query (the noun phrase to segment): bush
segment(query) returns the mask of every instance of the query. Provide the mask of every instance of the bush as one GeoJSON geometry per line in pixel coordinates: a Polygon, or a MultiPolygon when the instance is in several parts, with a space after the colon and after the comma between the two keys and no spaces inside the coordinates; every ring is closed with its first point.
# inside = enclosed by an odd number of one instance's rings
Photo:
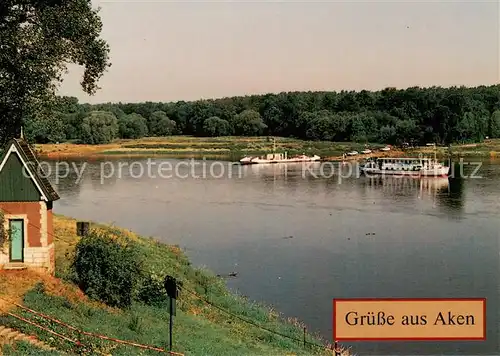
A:
{"type": "Polygon", "coordinates": [[[92,230],[90,233],[79,241],[76,247],[74,260],[72,266],[78,286],[90,297],[101,301],[110,306],[124,308],[131,305],[136,287],[141,279],[141,274],[142,260],[135,245],[129,242],[125,244],[117,241],[111,236],[107,234],[92,230]]]}
{"type": "Polygon", "coordinates": [[[164,287],[164,282],[163,278],[159,275],[155,273],[153,273],[144,276],[141,281],[140,286],[138,290],[137,299],[142,302],[148,305],[155,306],[164,306],[168,299],[164,287]]]}

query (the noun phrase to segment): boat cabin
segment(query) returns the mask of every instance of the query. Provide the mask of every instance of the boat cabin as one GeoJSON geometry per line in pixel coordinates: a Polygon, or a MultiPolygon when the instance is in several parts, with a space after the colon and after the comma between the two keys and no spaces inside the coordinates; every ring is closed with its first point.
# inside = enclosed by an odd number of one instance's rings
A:
{"type": "Polygon", "coordinates": [[[361,168],[362,172],[380,174],[412,174],[416,173],[425,176],[447,176],[449,173],[449,168],[439,163],[435,159],[425,158],[417,158],[408,157],[404,158],[378,158],[370,160],[361,168]]]}
{"type": "Polygon", "coordinates": [[[403,159],[393,158],[381,159],[381,169],[386,170],[401,170],[403,171],[408,170],[410,171],[419,170],[426,166],[426,163],[419,159],[413,159],[407,158],[403,159]]]}
{"type": "Polygon", "coordinates": [[[0,269],[17,269],[32,268],[41,269],[50,273],[54,273],[55,263],[55,258],[53,232],[53,217],[52,212],[53,202],[60,198],[47,180],[34,153],[26,141],[22,139],[13,139],[8,143],[0,160],[0,216],[3,220],[0,227],[0,269]]]}
{"type": "Polygon", "coordinates": [[[431,159],[427,158],[378,158],[372,161],[368,168],[377,168],[381,170],[411,171],[418,171],[418,170],[431,168],[433,164],[431,159]]]}
{"type": "Polygon", "coordinates": [[[287,158],[287,154],[286,152],[284,153],[271,153],[266,155],[264,159],[271,161],[278,160],[286,160],[287,158]]]}

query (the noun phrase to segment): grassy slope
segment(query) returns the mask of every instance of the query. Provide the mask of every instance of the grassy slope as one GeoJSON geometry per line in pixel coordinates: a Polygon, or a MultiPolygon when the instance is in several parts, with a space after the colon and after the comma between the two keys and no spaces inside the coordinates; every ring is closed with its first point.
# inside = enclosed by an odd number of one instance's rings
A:
{"type": "Polygon", "coordinates": [[[4,356],[17,356],[21,355],[26,356],[57,356],[62,353],[55,351],[48,351],[40,349],[26,342],[18,342],[14,345],[7,345],[0,351],[0,355],[2,351],[4,356]]]}
{"type": "MultiPolygon", "coordinates": [[[[75,220],[57,215],[55,221],[57,278],[41,276],[33,272],[1,272],[0,277],[0,297],[8,296],[20,300],[27,306],[85,330],[99,333],[118,338],[167,348],[168,339],[168,314],[166,309],[134,304],[130,310],[123,311],[110,308],[89,300],[74,286],[61,280],[69,275],[69,258],[78,239],[75,232],[75,220]],[[44,284],[44,291],[32,287],[41,279],[44,284]]],[[[174,327],[174,350],[190,355],[254,355],[321,354],[326,353],[318,349],[305,349],[298,343],[256,328],[211,307],[189,294],[181,292],[174,327]]],[[[137,241],[147,259],[151,270],[161,276],[170,274],[183,281],[185,288],[242,317],[249,319],[268,328],[299,339],[303,337],[302,325],[294,320],[283,321],[276,311],[256,304],[230,293],[225,286],[223,281],[207,271],[193,268],[183,253],[176,247],[159,243],[152,239],[141,238],[132,232],[112,227],[98,226],[122,240],[131,239],[137,241]]],[[[4,315],[0,321],[27,333],[35,333],[43,340],[62,350],[69,348],[68,342],[52,341],[49,334],[4,315]]],[[[102,351],[118,355],[138,354],[138,349],[126,346],[121,346],[84,337],[82,343],[93,345],[102,351]]],[[[67,330],[56,325],[51,325],[52,329],[70,336],[67,330]]],[[[31,315],[16,309],[17,314],[34,319],[31,315]]],[[[307,340],[319,344],[318,340],[308,335],[307,340]]],[[[143,354],[158,354],[154,351],[147,351],[143,354]]],[[[50,325],[39,318],[38,322],[50,325]]],[[[12,349],[5,354],[15,354],[12,349]]]]}

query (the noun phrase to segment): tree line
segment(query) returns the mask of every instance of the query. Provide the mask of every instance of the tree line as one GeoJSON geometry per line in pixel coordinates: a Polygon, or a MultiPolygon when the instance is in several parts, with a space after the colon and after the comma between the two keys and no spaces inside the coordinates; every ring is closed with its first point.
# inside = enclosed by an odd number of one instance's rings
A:
{"type": "Polygon", "coordinates": [[[244,96],[209,100],[166,102],[83,104],[73,97],[57,97],[52,109],[52,115],[34,116],[25,120],[25,131],[30,139],[39,143],[71,141],[91,144],[107,143],[116,138],[139,138],[147,136],[167,136],[177,134],[200,136],[244,136],[267,135],[313,140],[369,142],[396,144],[405,142],[418,144],[431,142],[441,144],[479,142],[488,137],[495,138],[500,137],[500,85],[489,86],[444,88],[440,87],[421,88],[415,87],[405,89],[387,88],[379,91],[299,92],[244,96]]]}
{"type": "Polygon", "coordinates": [[[32,142],[53,142],[72,141],[93,144],[108,142],[116,138],[133,138],[178,134],[202,136],[253,135],[270,135],[318,140],[397,143],[402,142],[432,142],[446,144],[453,142],[481,141],[486,137],[500,137],[500,113],[499,85],[470,88],[462,87],[443,88],[439,87],[398,89],[388,88],[379,91],[295,92],[170,103],[112,103],[95,105],[81,104],[73,97],[56,97],[56,90],[68,63],[76,63],[84,68],[80,87],[88,94],[94,94],[98,88],[98,81],[110,65],[109,45],[100,37],[103,25],[98,13],[88,0],[1,0],[0,6],[0,145],[12,137],[18,137],[23,126],[32,142]]]}

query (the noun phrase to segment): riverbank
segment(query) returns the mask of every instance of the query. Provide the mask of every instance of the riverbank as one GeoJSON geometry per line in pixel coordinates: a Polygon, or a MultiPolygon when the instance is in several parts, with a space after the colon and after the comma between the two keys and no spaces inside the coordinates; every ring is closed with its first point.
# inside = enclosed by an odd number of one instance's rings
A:
{"type": "MultiPolygon", "coordinates": [[[[39,144],[35,146],[40,157],[52,159],[87,159],[135,157],[139,158],[150,157],[209,159],[215,159],[237,161],[246,155],[259,155],[274,151],[274,143],[271,137],[219,137],[215,138],[184,136],[171,136],[159,138],[145,138],[134,140],[118,140],[112,143],[100,145],[88,145],[68,143],[54,144],[39,144]]],[[[290,138],[276,138],[276,151],[286,152],[290,155],[297,154],[318,155],[325,160],[335,161],[341,159],[343,153],[354,151],[362,152],[367,146],[374,152],[369,155],[359,155],[348,158],[355,160],[375,156],[396,157],[405,155],[409,156],[428,155],[436,154],[439,158],[448,157],[450,153],[455,157],[500,157],[500,139],[486,140],[482,143],[470,144],[456,144],[451,146],[451,151],[446,147],[419,147],[402,150],[394,148],[387,152],[378,151],[384,144],[365,144],[345,142],[313,141],[306,141],[290,138]]]]}
{"type": "MultiPolygon", "coordinates": [[[[118,240],[135,242],[148,262],[149,272],[161,278],[166,274],[174,276],[184,284],[182,290],[192,291],[192,294],[181,291],[178,301],[174,329],[174,350],[187,355],[291,355],[331,355],[331,351],[325,351],[326,343],[316,336],[306,333],[307,347],[303,347],[304,327],[298,320],[284,317],[271,308],[250,301],[244,297],[233,294],[226,287],[223,279],[206,270],[193,267],[185,255],[178,247],[160,243],[153,239],[142,237],[130,231],[112,226],[93,224],[92,228],[111,235],[118,240]]],[[[69,324],[87,332],[92,332],[123,340],[164,348],[168,346],[168,314],[166,308],[150,306],[136,302],[128,309],[122,310],[108,307],[98,302],[88,299],[71,281],[70,262],[78,240],[75,220],[64,216],[54,216],[54,230],[56,257],[56,278],[31,271],[0,271],[0,296],[69,324]]],[[[71,351],[71,344],[33,326],[4,314],[7,310],[70,337],[76,336],[60,325],[45,321],[0,299],[0,323],[25,333],[30,334],[61,351],[71,351]]],[[[81,343],[89,343],[96,351],[116,355],[127,355],[142,351],[134,347],[84,337],[81,343]]],[[[22,355],[32,346],[23,344],[3,349],[5,355],[22,355]]],[[[157,354],[157,351],[147,351],[143,354],[157,354]]]]}
{"type": "MultiPolygon", "coordinates": [[[[41,157],[58,159],[69,158],[94,158],[117,157],[146,157],[157,156],[179,158],[199,158],[232,160],[236,161],[247,155],[258,155],[272,152],[275,145],[276,151],[281,152],[287,151],[289,155],[298,154],[318,155],[322,157],[337,156],[349,151],[355,150],[362,151],[366,145],[357,143],[339,143],[323,141],[306,141],[290,138],[276,138],[275,144],[272,137],[219,137],[215,138],[184,136],[171,136],[160,138],[145,138],[134,140],[118,140],[110,144],[98,145],[84,145],[67,143],[55,144],[44,144],[36,145],[37,151],[41,157]]],[[[374,144],[370,147],[380,148],[384,146],[379,144],[374,144]]]]}

